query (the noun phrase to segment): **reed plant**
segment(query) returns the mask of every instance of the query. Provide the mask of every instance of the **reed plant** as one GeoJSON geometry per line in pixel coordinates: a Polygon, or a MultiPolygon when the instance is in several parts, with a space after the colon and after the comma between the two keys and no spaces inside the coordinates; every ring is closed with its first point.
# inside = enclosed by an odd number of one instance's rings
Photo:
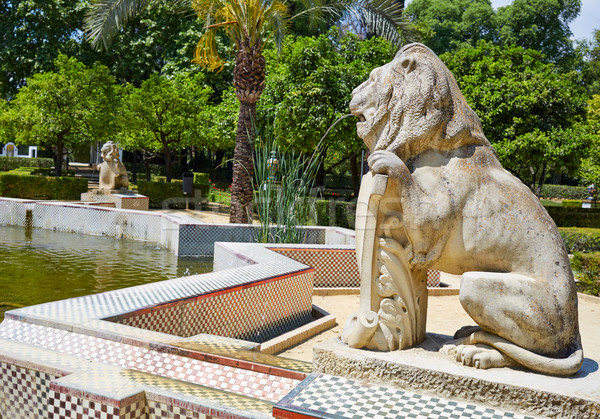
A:
{"type": "Polygon", "coordinates": [[[268,138],[262,141],[257,138],[255,161],[254,209],[259,225],[256,240],[262,243],[301,243],[304,238],[304,231],[302,227],[308,223],[315,210],[315,199],[311,198],[315,177],[320,163],[321,154],[319,148],[309,157],[294,151],[281,151],[276,145],[274,140],[268,138]],[[279,161],[276,171],[270,161],[274,157],[279,161]]]}

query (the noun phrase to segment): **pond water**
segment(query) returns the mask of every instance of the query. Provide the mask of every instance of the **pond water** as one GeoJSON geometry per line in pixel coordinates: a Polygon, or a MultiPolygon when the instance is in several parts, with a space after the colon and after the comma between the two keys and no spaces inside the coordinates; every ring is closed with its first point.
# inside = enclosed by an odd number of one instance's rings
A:
{"type": "Polygon", "coordinates": [[[171,252],[152,243],[62,232],[50,230],[8,226],[0,226],[0,322],[4,317],[4,312],[16,308],[158,281],[212,271],[212,258],[179,258],[171,252]]]}

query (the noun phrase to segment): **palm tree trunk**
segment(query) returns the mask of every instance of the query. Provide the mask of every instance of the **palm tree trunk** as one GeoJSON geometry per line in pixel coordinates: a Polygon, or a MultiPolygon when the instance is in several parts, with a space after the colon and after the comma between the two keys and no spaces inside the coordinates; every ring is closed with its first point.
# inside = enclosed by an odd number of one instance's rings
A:
{"type": "Polygon", "coordinates": [[[240,103],[233,163],[233,174],[230,216],[230,223],[248,223],[253,195],[252,183],[254,175],[253,156],[253,141],[255,132],[253,124],[256,112],[256,104],[265,86],[265,60],[262,54],[261,44],[257,43],[249,48],[249,38],[241,46],[236,55],[236,62],[234,72],[234,86],[236,90],[236,95],[240,103]]]}
{"type": "Polygon", "coordinates": [[[254,120],[256,105],[255,103],[241,102],[238,119],[233,165],[233,178],[231,194],[230,222],[235,223],[247,223],[253,197],[253,192],[252,183],[254,174],[253,155],[253,148],[252,144],[254,129],[251,122],[254,120]]]}

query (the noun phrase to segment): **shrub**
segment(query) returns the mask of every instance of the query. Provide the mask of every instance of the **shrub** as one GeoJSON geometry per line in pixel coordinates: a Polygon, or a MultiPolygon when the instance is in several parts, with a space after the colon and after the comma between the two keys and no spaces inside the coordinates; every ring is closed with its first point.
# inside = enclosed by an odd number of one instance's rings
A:
{"type": "Polygon", "coordinates": [[[355,221],[356,203],[350,202],[328,200],[318,200],[316,203],[316,219],[315,221],[317,225],[326,226],[335,226],[354,229],[355,221]]]}
{"type": "Polygon", "coordinates": [[[580,187],[561,185],[551,185],[547,184],[542,186],[541,197],[549,199],[552,198],[563,199],[580,200],[586,200],[588,196],[587,187],[580,187]]]}
{"type": "Polygon", "coordinates": [[[581,208],[582,206],[582,201],[580,200],[574,200],[566,199],[562,201],[562,206],[566,208],[581,208]]]}
{"type": "Polygon", "coordinates": [[[600,228],[600,209],[569,208],[553,206],[546,206],[545,208],[558,227],[575,227],[596,228],[600,228]]]}
{"type": "Polygon", "coordinates": [[[202,196],[207,196],[209,192],[210,187],[210,183],[209,174],[207,173],[193,173],[193,180],[194,188],[200,190],[202,194],[202,196]]]}
{"type": "Polygon", "coordinates": [[[49,158],[30,158],[14,157],[0,156],[0,171],[7,171],[15,169],[21,167],[28,167],[49,168],[53,167],[54,163],[53,159],[49,158]]]}
{"type": "Polygon", "coordinates": [[[87,192],[87,179],[68,177],[47,177],[16,174],[0,174],[0,196],[16,198],[31,199],[48,199],[71,200],[79,200],[82,193],[87,192]]]}
{"type": "MultiPolygon", "coordinates": [[[[139,180],[137,186],[137,193],[148,196],[149,200],[149,206],[152,208],[162,208],[164,203],[170,207],[185,208],[186,204],[185,195],[183,192],[182,181],[169,183],[159,182],[151,182],[139,180]],[[182,198],[180,199],[172,199],[174,198],[182,198]],[[172,202],[164,202],[168,200],[172,202]]],[[[194,205],[194,200],[189,199],[189,204],[192,208],[194,205]]]]}
{"type": "Polygon", "coordinates": [[[586,253],[582,253],[576,252],[570,262],[576,274],[576,278],[580,281],[577,285],[578,291],[588,294],[595,295],[600,295],[600,252],[586,253]]]}
{"type": "Polygon", "coordinates": [[[588,253],[591,252],[600,252],[600,229],[567,228],[560,228],[559,231],[566,248],[569,253],[580,252],[588,253]]]}

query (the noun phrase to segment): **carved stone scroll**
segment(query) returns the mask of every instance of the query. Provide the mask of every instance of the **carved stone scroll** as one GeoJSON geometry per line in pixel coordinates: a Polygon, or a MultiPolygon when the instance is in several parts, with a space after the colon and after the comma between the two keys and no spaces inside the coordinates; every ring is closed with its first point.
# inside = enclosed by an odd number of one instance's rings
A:
{"type": "Polygon", "coordinates": [[[409,262],[412,253],[406,236],[403,231],[402,215],[398,206],[399,198],[393,196],[396,189],[387,185],[393,183],[387,176],[367,174],[363,177],[357,206],[356,221],[356,237],[357,255],[361,282],[360,309],[346,323],[341,339],[351,347],[373,349],[386,351],[411,347],[421,342],[425,337],[426,312],[427,306],[426,271],[410,269],[409,262]]]}

